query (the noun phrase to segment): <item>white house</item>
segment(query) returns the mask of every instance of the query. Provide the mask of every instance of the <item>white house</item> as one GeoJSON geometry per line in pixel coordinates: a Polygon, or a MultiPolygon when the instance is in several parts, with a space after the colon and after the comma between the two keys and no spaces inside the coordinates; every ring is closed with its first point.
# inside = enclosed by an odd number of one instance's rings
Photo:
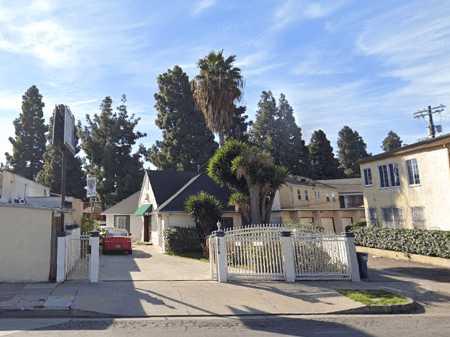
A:
{"type": "Polygon", "coordinates": [[[194,227],[194,219],[184,209],[184,205],[187,198],[203,191],[213,195],[226,206],[222,219],[225,226],[241,225],[241,215],[233,207],[228,206],[229,192],[225,189],[219,186],[205,174],[198,174],[191,172],[167,170],[158,171],[154,170],[147,170],[140,190],[102,213],[106,216],[107,225],[126,228],[132,233],[133,239],[146,242],[150,242],[164,251],[163,231],[172,227],[194,227]]]}
{"type": "Polygon", "coordinates": [[[3,169],[0,173],[0,202],[7,203],[25,203],[27,197],[46,197],[50,196],[50,188],[42,185],[26,178],[3,169]]]}

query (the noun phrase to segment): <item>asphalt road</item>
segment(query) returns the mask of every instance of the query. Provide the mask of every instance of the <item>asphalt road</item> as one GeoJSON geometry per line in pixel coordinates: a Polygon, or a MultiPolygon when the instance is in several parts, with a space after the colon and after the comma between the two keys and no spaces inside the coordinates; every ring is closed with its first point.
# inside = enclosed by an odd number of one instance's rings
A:
{"type": "Polygon", "coordinates": [[[246,318],[228,318],[220,319],[216,318],[200,319],[119,319],[115,320],[101,319],[73,319],[0,319],[0,336],[9,336],[13,337],[24,336],[44,337],[59,336],[110,336],[124,337],[128,336],[139,337],[177,337],[182,336],[225,337],[240,336],[244,337],[263,336],[323,336],[366,337],[370,336],[397,337],[405,336],[410,337],[428,336],[439,337],[450,337],[450,316],[422,315],[385,315],[369,316],[355,315],[339,316],[306,316],[246,318]]]}

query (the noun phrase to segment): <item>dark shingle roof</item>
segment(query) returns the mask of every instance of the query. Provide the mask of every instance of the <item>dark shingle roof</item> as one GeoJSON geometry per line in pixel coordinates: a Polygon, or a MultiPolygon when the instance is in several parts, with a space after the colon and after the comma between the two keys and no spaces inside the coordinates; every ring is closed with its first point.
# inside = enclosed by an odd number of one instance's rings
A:
{"type": "Polygon", "coordinates": [[[194,177],[196,174],[192,172],[183,171],[167,170],[148,170],[147,172],[150,182],[156,201],[158,207],[173,195],[194,177]]]}
{"type": "Polygon", "coordinates": [[[138,191],[135,193],[111,207],[105,210],[102,214],[124,214],[122,215],[130,214],[134,214],[134,213],[138,206],[140,194],[140,191],[138,191]]]}
{"type": "Polygon", "coordinates": [[[202,191],[206,192],[216,197],[222,204],[226,210],[234,211],[234,207],[228,206],[228,202],[230,194],[228,190],[217,185],[210,177],[205,174],[201,174],[187,186],[185,188],[182,192],[177,195],[159,210],[164,211],[184,211],[184,205],[186,200],[189,196],[197,194],[202,191]]]}

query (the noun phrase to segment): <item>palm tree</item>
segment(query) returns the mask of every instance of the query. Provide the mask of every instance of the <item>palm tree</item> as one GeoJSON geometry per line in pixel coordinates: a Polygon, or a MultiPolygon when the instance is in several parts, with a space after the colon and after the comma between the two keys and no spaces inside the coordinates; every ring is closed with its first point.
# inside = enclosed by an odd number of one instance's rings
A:
{"type": "Polygon", "coordinates": [[[239,67],[234,67],[235,58],[235,54],[224,59],[223,50],[218,52],[211,52],[205,57],[199,60],[198,65],[200,72],[196,77],[192,83],[195,101],[199,109],[203,114],[205,118],[207,126],[212,132],[219,134],[220,147],[224,144],[225,138],[225,131],[231,127],[236,107],[235,102],[240,100],[243,86],[243,81],[239,67]]]}

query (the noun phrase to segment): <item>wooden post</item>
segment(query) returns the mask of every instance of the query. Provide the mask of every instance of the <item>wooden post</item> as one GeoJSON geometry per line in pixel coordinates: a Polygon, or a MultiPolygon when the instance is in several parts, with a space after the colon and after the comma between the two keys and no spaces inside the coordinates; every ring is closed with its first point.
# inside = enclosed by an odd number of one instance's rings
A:
{"type": "Polygon", "coordinates": [[[284,277],[286,282],[291,282],[289,283],[295,282],[296,277],[295,268],[294,248],[291,233],[290,231],[282,231],[280,234],[281,248],[283,268],[284,277]]]}

